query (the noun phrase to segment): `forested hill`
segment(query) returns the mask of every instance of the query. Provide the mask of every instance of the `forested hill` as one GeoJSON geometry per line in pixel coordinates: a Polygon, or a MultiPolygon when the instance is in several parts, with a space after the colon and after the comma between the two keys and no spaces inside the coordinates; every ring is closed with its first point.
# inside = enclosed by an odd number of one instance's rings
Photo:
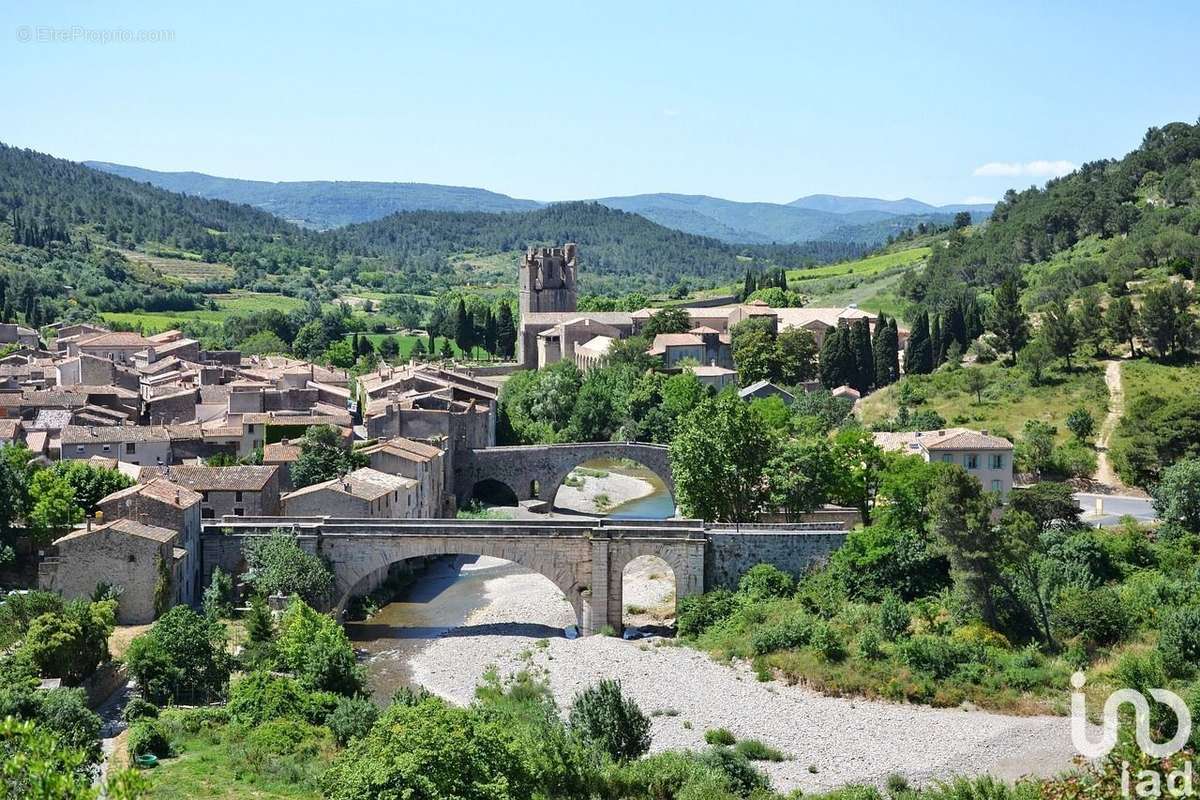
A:
{"type": "Polygon", "coordinates": [[[1191,275],[1192,266],[1200,261],[1200,124],[1173,123],[1149,129],[1139,147],[1122,158],[1088,162],[1069,175],[1049,181],[1043,189],[1009,190],[995,208],[990,222],[973,236],[952,237],[949,247],[935,250],[928,275],[931,282],[943,280],[948,273],[971,285],[987,288],[998,285],[1007,275],[1020,274],[1028,281],[1039,279],[1033,265],[1044,264],[1058,275],[1057,285],[1069,292],[1097,282],[1124,283],[1146,269],[1162,268],[1191,275]],[[1061,256],[1079,254],[1068,263],[1061,256]]]}
{"type": "Polygon", "coordinates": [[[663,227],[636,214],[611,209],[597,203],[575,202],[552,205],[535,211],[512,214],[402,212],[374,222],[350,226],[322,234],[340,251],[435,264],[457,253],[495,253],[519,251],[530,245],[574,241],[580,245],[581,270],[589,292],[671,287],[681,283],[692,285],[715,285],[739,276],[749,267],[774,265],[795,266],[855,256],[864,250],[858,245],[814,242],[786,247],[763,248],[732,244],[663,227]]]}
{"type": "Polygon", "coordinates": [[[311,241],[311,237],[292,225],[268,213],[242,205],[179,194],[88,168],[80,164],[27,150],[0,144],[0,218],[28,231],[35,225],[49,232],[68,232],[73,226],[86,225],[112,243],[128,247],[154,242],[200,253],[218,254],[254,250],[265,243],[282,240],[311,241]]]}
{"type": "Polygon", "coordinates": [[[149,183],[171,191],[247,204],[309,227],[321,229],[374,220],[398,211],[426,210],[498,213],[536,209],[545,204],[536,201],[520,199],[478,188],[415,183],[360,181],[300,181],[270,182],[219,177],[196,172],[164,172],[105,162],[89,161],[84,164],[95,169],[149,183]]]}

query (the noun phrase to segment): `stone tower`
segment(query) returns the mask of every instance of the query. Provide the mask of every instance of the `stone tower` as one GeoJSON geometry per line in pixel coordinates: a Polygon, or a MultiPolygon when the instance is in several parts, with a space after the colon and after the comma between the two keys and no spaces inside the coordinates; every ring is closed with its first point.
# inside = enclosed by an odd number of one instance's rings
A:
{"type": "Polygon", "coordinates": [[[577,310],[576,274],[577,260],[577,247],[575,243],[568,243],[560,247],[530,247],[523,258],[519,270],[519,310],[522,320],[528,313],[557,312],[573,312],[577,310]]]}

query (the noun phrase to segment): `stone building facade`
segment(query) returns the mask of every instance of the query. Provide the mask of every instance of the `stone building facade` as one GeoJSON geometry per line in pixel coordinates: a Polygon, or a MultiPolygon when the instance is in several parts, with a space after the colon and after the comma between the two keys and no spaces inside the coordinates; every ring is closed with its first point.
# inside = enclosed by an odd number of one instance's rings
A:
{"type": "Polygon", "coordinates": [[[90,597],[101,580],[121,588],[117,613],[119,624],[143,624],[151,622],[162,612],[181,600],[182,575],[187,568],[188,552],[179,545],[179,534],[175,531],[129,519],[120,519],[106,524],[78,529],[53,542],[57,554],[45,558],[39,566],[39,586],[42,590],[59,592],[67,599],[90,597]]]}
{"type": "Polygon", "coordinates": [[[281,512],[278,466],[238,466],[220,467],[198,466],[172,466],[163,474],[171,481],[201,494],[201,519],[219,519],[225,516],[275,516],[281,512]]]}

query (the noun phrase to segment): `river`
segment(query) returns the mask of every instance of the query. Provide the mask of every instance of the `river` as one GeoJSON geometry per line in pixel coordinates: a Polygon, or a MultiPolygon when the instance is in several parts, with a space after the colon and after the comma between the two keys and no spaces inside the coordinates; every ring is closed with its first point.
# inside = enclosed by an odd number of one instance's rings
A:
{"type": "MultiPolygon", "coordinates": [[[[449,555],[434,561],[394,600],[366,621],[346,623],[347,633],[362,656],[374,700],[379,704],[386,704],[397,689],[414,684],[407,662],[431,641],[465,624],[473,613],[487,604],[484,586],[489,579],[527,572],[523,567],[512,563],[459,555],[449,555]]],[[[674,516],[675,507],[671,495],[657,477],[645,470],[620,468],[605,464],[605,469],[624,472],[649,481],[656,489],[652,494],[618,505],[605,517],[612,519],[660,519],[674,516]]],[[[547,591],[556,591],[551,584],[547,583],[547,591]]]]}

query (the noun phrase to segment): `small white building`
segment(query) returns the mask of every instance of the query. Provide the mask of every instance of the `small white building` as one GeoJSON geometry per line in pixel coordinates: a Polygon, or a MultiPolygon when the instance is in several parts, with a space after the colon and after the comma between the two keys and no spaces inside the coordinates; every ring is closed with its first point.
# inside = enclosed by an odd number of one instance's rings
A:
{"type": "Polygon", "coordinates": [[[883,449],[919,455],[928,462],[952,463],[961,466],[978,479],[985,490],[999,493],[1003,497],[1007,497],[1013,486],[1013,443],[1002,437],[992,435],[986,430],[978,431],[962,428],[950,428],[933,431],[905,432],[878,432],[874,434],[875,443],[883,449]]]}

